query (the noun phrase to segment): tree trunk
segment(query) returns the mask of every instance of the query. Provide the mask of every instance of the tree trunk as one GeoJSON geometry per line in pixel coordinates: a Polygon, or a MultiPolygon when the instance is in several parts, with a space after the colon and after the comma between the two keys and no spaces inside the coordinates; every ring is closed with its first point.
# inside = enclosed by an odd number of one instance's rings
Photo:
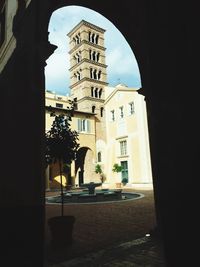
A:
{"type": "Polygon", "coordinates": [[[60,180],[61,184],[60,182],[61,188],[61,216],[65,215],[64,214],[64,199],[63,190],[63,186],[62,181],[63,183],[62,178],[62,163],[60,159],[59,161],[59,168],[60,176],[60,180]]]}

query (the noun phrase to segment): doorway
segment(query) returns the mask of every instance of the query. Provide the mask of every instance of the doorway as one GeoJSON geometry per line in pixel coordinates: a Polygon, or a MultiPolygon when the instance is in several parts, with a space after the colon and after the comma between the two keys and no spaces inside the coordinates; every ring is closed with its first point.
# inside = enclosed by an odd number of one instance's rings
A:
{"type": "Polygon", "coordinates": [[[123,181],[124,178],[128,179],[128,161],[121,161],[122,170],[121,173],[121,178],[123,181]]]}

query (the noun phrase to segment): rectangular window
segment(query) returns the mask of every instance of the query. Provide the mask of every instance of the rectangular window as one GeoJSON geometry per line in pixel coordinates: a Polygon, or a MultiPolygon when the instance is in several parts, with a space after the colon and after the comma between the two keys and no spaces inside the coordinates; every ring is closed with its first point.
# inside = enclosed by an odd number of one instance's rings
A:
{"type": "Polygon", "coordinates": [[[91,129],[90,128],[90,121],[87,119],[78,119],[78,132],[85,132],[90,133],[91,129]]]}
{"type": "Polygon", "coordinates": [[[1,47],[5,39],[5,11],[6,7],[5,5],[5,1],[1,1],[0,4],[0,47],[1,47]]]}
{"type": "Polygon", "coordinates": [[[110,115],[111,117],[110,116],[111,121],[115,121],[115,113],[113,109],[110,113],[110,115]]]}
{"type": "Polygon", "coordinates": [[[56,103],[56,107],[61,108],[63,108],[63,104],[59,103],[56,103]]]}
{"type": "Polygon", "coordinates": [[[127,142],[125,139],[124,141],[120,141],[120,155],[122,156],[127,155],[127,142]]]}
{"type": "Polygon", "coordinates": [[[120,108],[119,106],[119,111],[120,113],[119,114],[120,118],[123,118],[124,116],[123,106],[121,106],[120,108]]]}
{"type": "Polygon", "coordinates": [[[134,109],[134,102],[129,103],[129,107],[128,105],[129,111],[129,115],[130,115],[134,114],[135,110],[134,109]]]}

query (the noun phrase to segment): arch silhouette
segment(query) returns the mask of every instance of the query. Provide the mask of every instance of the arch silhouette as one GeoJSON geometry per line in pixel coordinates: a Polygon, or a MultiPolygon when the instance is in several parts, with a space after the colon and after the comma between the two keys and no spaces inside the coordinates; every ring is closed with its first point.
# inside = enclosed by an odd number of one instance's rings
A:
{"type": "MultiPolygon", "coordinates": [[[[198,150],[199,130],[195,127],[198,121],[199,97],[192,97],[192,102],[188,101],[188,94],[193,91],[193,96],[197,96],[199,81],[198,68],[196,68],[197,58],[195,54],[199,52],[196,18],[198,10],[193,7],[194,1],[188,1],[187,5],[180,5],[172,1],[170,8],[166,5],[164,9],[159,1],[155,2],[134,0],[121,3],[113,0],[108,1],[78,0],[56,0],[30,1],[26,14],[25,1],[17,1],[24,6],[19,6],[13,21],[13,33],[16,40],[16,46],[0,76],[2,107],[3,111],[2,120],[8,127],[9,131],[2,131],[2,142],[7,143],[5,147],[1,147],[4,157],[0,174],[7,179],[1,179],[1,186],[2,190],[1,199],[2,206],[8,207],[19,206],[18,210],[12,209],[3,216],[1,236],[2,240],[12,240],[12,247],[9,242],[4,243],[2,255],[18,255],[13,257],[15,265],[30,262],[35,266],[40,266],[41,261],[37,262],[43,248],[42,238],[43,234],[44,197],[43,172],[43,151],[39,139],[43,140],[44,126],[44,108],[44,91],[45,86],[43,69],[47,58],[52,54],[56,47],[48,43],[48,26],[51,15],[54,10],[69,5],[77,5],[86,7],[96,11],[103,15],[113,23],[125,37],[135,54],[140,72],[143,91],[146,99],[149,118],[151,149],[151,155],[153,166],[155,199],[158,221],[164,233],[167,256],[169,266],[195,266],[198,261],[198,254],[194,246],[194,238],[198,233],[199,226],[196,219],[196,212],[198,208],[194,186],[198,180],[199,164],[198,150]],[[14,160],[12,164],[15,174],[7,172],[10,168],[10,152],[7,148],[12,148],[14,160]],[[8,124],[8,117],[13,117],[13,110],[17,119],[23,115],[24,120],[15,120],[8,124]],[[13,234],[13,219],[14,215],[17,233],[13,234]],[[24,200],[26,200],[28,209],[24,210],[24,200]],[[192,193],[188,199],[187,194],[192,187],[192,193]],[[7,99],[11,100],[9,110],[7,104],[7,99]],[[190,121],[190,127],[186,128],[186,121],[190,121]],[[37,231],[41,231],[41,236],[36,235],[37,231]],[[28,96],[21,106],[24,96],[28,96]],[[24,129],[29,129],[28,135],[24,129]],[[13,140],[13,131],[16,135],[13,140]],[[20,164],[23,157],[23,166],[20,164]],[[23,244],[29,244],[26,248],[23,244]],[[25,115],[24,110],[28,111],[25,115]]],[[[11,259],[7,256],[6,261],[11,259]]]]}

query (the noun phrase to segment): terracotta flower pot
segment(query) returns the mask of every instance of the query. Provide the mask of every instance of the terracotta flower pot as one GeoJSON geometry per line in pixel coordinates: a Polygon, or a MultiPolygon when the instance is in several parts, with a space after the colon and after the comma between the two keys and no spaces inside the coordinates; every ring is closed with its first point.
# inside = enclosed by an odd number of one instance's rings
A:
{"type": "Polygon", "coordinates": [[[48,220],[48,224],[51,232],[51,243],[52,247],[57,248],[58,248],[66,247],[72,244],[73,240],[72,236],[74,223],[75,223],[75,217],[73,216],[55,216],[57,217],[53,217],[48,220]]]}

